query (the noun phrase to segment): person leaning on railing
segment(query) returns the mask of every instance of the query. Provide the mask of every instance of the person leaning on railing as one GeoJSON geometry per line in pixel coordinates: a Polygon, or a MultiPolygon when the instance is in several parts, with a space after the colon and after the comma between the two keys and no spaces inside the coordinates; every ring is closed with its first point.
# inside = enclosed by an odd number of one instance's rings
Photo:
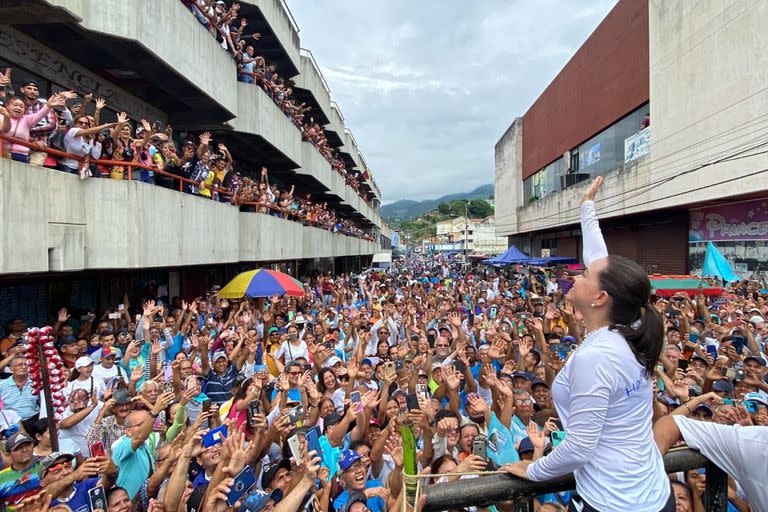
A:
{"type": "MultiPolygon", "coordinates": [[[[87,115],[81,115],[76,118],[73,127],[68,129],[64,135],[63,139],[65,152],[80,157],[85,157],[90,156],[97,160],[101,155],[101,146],[93,137],[103,130],[112,128],[127,120],[127,114],[119,113],[117,122],[93,126],[87,115]]],[[[75,158],[63,158],[58,165],[58,170],[74,174],[78,174],[80,169],[80,162],[75,158]]]]}
{"type": "MultiPolygon", "coordinates": [[[[29,141],[30,129],[49,113],[51,108],[57,106],[65,106],[65,95],[61,93],[56,93],[49,98],[46,105],[33,114],[26,114],[26,105],[23,98],[15,96],[6,101],[5,105],[0,108],[0,132],[25,141],[29,141]]],[[[11,144],[3,142],[3,157],[9,157],[15,161],[29,163],[29,147],[21,144],[11,144]]]]}

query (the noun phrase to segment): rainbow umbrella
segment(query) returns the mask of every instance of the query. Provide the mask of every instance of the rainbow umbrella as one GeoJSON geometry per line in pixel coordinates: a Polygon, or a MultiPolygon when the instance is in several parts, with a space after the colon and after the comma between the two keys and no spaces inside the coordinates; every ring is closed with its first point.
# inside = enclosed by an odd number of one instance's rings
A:
{"type": "Polygon", "coordinates": [[[257,269],[241,273],[234,278],[216,294],[221,298],[233,299],[245,297],[269,297],[275,295],[304,296],[303,284],[299,281],[284,273],[266,269],[257,269]]]}

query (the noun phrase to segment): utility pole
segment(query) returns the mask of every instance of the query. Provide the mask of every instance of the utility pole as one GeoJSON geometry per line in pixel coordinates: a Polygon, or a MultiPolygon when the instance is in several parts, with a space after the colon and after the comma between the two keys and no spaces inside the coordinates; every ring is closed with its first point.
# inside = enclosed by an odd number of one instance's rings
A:
{"type": "Polygon", "coordinates": [[[465,204],[465,219],[464,254],[464,265],[466,266],[468,263],[468,200],[465,204]]]}

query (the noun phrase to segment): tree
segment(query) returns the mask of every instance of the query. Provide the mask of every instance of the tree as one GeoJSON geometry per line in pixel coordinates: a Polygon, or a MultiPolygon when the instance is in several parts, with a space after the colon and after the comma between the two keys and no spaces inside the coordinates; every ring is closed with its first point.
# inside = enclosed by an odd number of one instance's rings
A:
{"type": "Polygon", "coordinates": [[[465,200],[454,200],[449,203],[450,214],[454,217],[463,216],[465,215],[465,206],[468,202],[465,200]]]}
{"type": "Polygon", "coordinates": [[[450,205],[447,203],[442,202],[438,204],[437,209],[438,212],[444,215],[449,215],[450,213],[450,205]]]}
{"type": "Polygon", "coordinates": [[[494,209],[487,201],[480,199],[474,199],[469,201],[468,208],[468,212],[471,217],[476,218],[485,218],[494,214],[494,209]]]}

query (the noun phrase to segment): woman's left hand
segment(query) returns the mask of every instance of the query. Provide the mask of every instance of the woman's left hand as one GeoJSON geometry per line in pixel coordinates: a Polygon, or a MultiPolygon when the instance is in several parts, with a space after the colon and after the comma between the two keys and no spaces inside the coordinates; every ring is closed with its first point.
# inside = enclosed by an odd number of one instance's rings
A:
{"type": "Polygon", "coordinates": [[[501,470],[506,472],[512,475],[523,479],[528,480],[527,473],[527,468],[531,463],[531,461],[520,461],[510,464],[506,464],[501,467],[501,470]]]}

